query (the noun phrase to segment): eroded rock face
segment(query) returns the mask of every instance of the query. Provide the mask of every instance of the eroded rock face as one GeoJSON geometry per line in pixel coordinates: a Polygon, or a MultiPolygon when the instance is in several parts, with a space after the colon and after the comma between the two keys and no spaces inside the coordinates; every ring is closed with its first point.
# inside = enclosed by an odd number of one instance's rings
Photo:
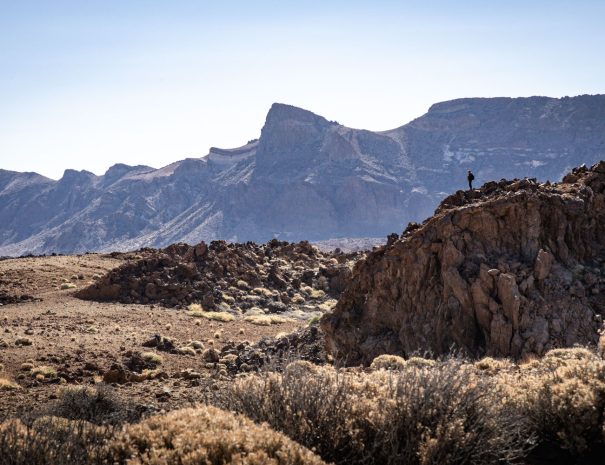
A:
{"type": "Polygon", "coordinates": [[[520,357],[543,353],[551,348],[596,342],[605,309],[605,160],[589,169],[583,167],[576,169],[559,184],[539,183],[528,179],[487,183],[479,190],[468,192],[460,191],[444,200],[434,215],[420,227],[411,228],[396,241],[375,251],[356,265],[351,282],[333,312],[325,316],[322,322],[329,350],[341,364],[368,364],[376,355],[387,353],[406,355],[419,351],[440,355],[456,348],[475,356],[488,355],[520,357]]]}

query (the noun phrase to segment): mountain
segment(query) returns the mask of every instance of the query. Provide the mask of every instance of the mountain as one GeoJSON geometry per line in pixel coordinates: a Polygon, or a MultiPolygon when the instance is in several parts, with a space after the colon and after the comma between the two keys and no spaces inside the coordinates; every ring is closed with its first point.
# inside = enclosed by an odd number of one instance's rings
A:
{"type": "Polygon", "coordinates": [[[338,363],[346,365],[369,364],[376,356],[386,353],[409,356],[420,351],[440,355],[461,349],[468,355],[479,357],[483,355],[529,359],[555,348],[597,344],[605,310],[605,160],[589,168],[580,167],[555,184],[523,180],[486,183],[481,189],[457,193],[445,199],[434,215],[419,226],[411,227],[399,237],[390,237],[388,244],[375,250],[357,265],[333,312],[321,319],[328,346],[338,363]]]}
{"type": "Polygon", "coordinates": [[[401,230],[410,221],[419,221],[430,215],[445,194],[466,187],[466,170],[473,169],[477,185],[491,179],[522,177],[557,180],[571,167],[605,158],[605,94],[558,99],[543,97],[519,98],[473,98],[434,104],[424,116],[394,130],[376,132],[347,128],[308,111],[287,105],[273,104],[259,138],[237,149],[210,148],[208,156],[180,161],[159,169],[142,166],[113,165],[102,177],[85,171],[67,170],[58,182],[33,173],[18,173],[0,170],[0,255],[18,255],[28,253],[66,253],[134,249],[144,246],[160,247],[179,241],[196,243],[202,240],[265,241],[274,237],[284,240],[321,240],[351,237],[377,237],[401,230]]]}

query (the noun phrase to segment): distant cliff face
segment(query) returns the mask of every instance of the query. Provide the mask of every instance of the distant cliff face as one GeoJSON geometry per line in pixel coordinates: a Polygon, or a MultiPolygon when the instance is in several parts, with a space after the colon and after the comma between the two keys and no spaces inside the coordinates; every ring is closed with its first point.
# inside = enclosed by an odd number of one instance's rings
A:
{"type": "Polygon", "coordinates": [[[409,221],[419,221],[431,214],[444,195],[466,186],[466,170],[474,170],[477,184],[493,179],[523,177],[557,180],[571,167],[605,158],[605,96],[585,96],[559,99],[541,97],[525,98],[464,99],[436,104],[425,115],[400,128],[381,133],[347,128],[310,112],[280,103],[271,107],[259,139],[234,150],[212,148],[205,158],[184,160],[159,169],[142,166],[115,165],[102,176],[68,170],[59,182],[31,173],[17,173],[0,170],[0,255],[130,249],[147,246],[161,247],[176,241],[194,242],[216,239],[265,241],[274,237],[286,240],[323,240],[336,237],[375,237],[401,231],[409,221]]]}

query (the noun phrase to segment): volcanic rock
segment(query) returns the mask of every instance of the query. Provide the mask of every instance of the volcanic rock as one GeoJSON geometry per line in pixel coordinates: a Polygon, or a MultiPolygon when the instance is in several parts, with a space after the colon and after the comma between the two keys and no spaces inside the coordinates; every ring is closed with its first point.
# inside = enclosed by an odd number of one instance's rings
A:
{"type": "Polygon", "coordinates": [[[321,320],[329,350],[342,365],[369,364],[375,356],[386,353],[408,356],[416,352],[430,352],[435,356],[459,349],[472,356],[493,355],[519,358],[542,353],[552,348],[596,343],[605,309],[605,160],[589,168],[576,168],[558,184],[542,183],[529,179],[486,183],[480,190],[457,192],[443,201],[434,215],[416,229],[406,231],[398,240],[371,253],[356,265],[351,281],[334,310],[321,320]]]}
{"type": "MultiPolygon", "coordinates": [[[[246,309],[252,306],[249,296],[249,286],[268,291],[258,298],[260,306],[272,313],[280,313],[288,309],[281,299],[283,294],[293,296],[300,280],[312,286],[318,286],[318,270],[334,268],[335,254],[331,252],[321,252],[307,242],[290,243],[273,240],[261,246],[253,243],[237,244],[214,240],[210,245],[202,243],[192,246],[180,243],[159,250],[144,249],[139,260],[131,261],[112,271],[89,286],[77,292],[76,296],[84,300],[114,301],[143,304],[158,303],[167,307],[184,307],[192,303],[201,303],[204,309],[211,310],[228,302],[231,309],[246,309]]],[[[339,254],[338,259],[344,264],[330,272],[333,279],[328,289],[333,296],[338,296],[344,287],[343,277],[350,273],[347,263],[358,259],[363,253],[358,252],[350,254],[339,254]]]]}

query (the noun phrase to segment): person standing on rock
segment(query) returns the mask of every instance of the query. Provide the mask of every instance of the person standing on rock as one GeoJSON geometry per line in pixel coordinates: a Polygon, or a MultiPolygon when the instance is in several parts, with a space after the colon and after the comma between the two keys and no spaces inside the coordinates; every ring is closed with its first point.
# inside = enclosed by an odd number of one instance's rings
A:
{"type": "Polygon", "coordinates": [[[475,178],[474,175],[471,170],[468,170],[467,174],[467,178],[469,186],[469,190],[473,191],[472,182],[475,178]]]}

